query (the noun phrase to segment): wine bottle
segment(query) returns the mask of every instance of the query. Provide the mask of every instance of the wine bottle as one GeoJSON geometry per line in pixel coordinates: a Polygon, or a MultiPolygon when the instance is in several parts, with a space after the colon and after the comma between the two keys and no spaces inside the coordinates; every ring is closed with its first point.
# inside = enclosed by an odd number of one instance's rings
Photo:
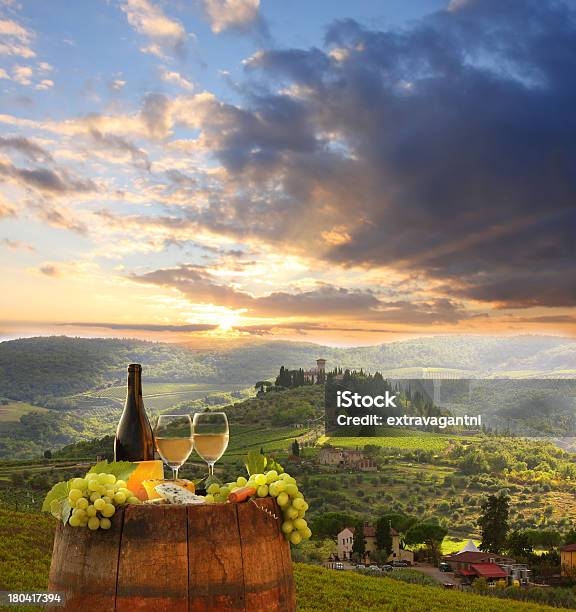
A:
{"type": "Polygon", "coordinates": [[[140,364],[129,364],[128,369],[128,386],[125,406],[117,428],[114,444],[114,455],[115,461],[145,461],[154,459],[154,441],[152,429],[145,412],[142,394],[141,375],[142,368],[140,364]]]}

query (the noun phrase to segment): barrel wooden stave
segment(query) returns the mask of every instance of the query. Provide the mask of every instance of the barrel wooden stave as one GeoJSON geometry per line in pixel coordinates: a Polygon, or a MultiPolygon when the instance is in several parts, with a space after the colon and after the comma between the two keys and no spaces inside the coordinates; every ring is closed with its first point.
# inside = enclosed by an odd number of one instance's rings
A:
{"type": "Polygon", "coordinates": [[[87,607],[105,611],[215,612],[242,611],[293,612],[296,607],[290,548],[280,531],[281,520],[273,518],[262,509],[281,517],[281,512],[272,497],[245,503],[197,506],[140,505],[119,510],[113,518],[111,530],[93,532],[60,524],[57,528],[50,574],[49,590],[62,591],[67,595],[66,610],[82,610],[87,607]]]}
{"type": "Polygon", "coordinates": [[[242,553],[238,528],[237,505],[227,504],[215,509],[213,505],[188,508],[188,567],[190,612],[204,612],[220,610],[245,610],[244,574],[242,564],[242,553]]]}
{"type": "MultiPolygon", "coordinates": [[[[120,511],[109,530],[90,531],[86,528],[75,528],[59,523],[56,530],[53,553],[49,577],[49,591],[57,591],[65,594],[67,610],[81,610],[93,607],[103,612],[115,611],[116,580],[118,569],[118,551],[120,547],[122,526],[122,511],[120,511]]],[[[62,610],[62,607],[49,607],[46,609],[62,610]]]]}
{"type": "Polygon", "coordinates": [[[137,610],[155,610],[159,612],[188,612],[188,553],[186,511],[186,506],[159,506],[152,509],[143,505],[128,506],[124,514],[116,590],[116,611],[121,612],[129,612],[137,610]]]}

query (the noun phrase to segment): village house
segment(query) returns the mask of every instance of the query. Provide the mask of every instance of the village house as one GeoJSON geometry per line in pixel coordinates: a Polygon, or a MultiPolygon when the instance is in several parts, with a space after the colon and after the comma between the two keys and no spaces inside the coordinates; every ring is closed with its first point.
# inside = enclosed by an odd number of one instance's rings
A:
{"type": "Polygon", "coordinates": [[[567,576],[576,576],[576,544],[570,544],[560,548],[561,561],[562,575],[567,576]]]}
{"type": "Polygon", "coordinates": [[[530,571],[525,564],[521,564],[508,557],[491,553],[479,551],[473,542],[469,541],[461,551],[444,557],[443,560],[450,565],[454,572],[455,576],[461,577],[464,581],[470,583],[477,578],[482,577],[489,582],[504,580],[509,584],[513,584],[516,580],[520,585],[525,586],[529,583],[529,577],[530,571]]]}
{"type": "MultiPolygon", "coordinates": [[[[342,561],[350,560],[352,553],[354,542],[354,536],[356,529],[353,527],[346,527],[337,535],[337,551],[338,559],[342,561]]],[[[388,562],[397,561],[407,561],[413,564],[414,556],[412,551],[405,550],[400,547],[400,538],[398,533],[395,529],[391,528],[392,544],[392,551],[387,560],[388,562]]],[[[364,526],[365,550],[365,561],[369,562],[371,553],[373,553],[377,550],[376,537],[376,531],[374,527],[366,524],[364,526]]]]}
{"type": "Polygon", "coordinates": [[[374,460],[366,456],[364,452],[359,450],[345,449],[340,449],[329,447],[323,447],[319,452],[317,456],[317,462],[322,465],[326,465],[348,469],[356,469],[362,471],[377,471],[377,465],[374,460]]]}

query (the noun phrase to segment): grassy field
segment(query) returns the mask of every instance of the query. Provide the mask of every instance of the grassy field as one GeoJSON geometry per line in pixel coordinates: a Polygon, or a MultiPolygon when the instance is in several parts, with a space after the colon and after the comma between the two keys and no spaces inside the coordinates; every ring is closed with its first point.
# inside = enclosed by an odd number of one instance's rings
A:
{"type": "Polygon", "coordinates": [[[435,452],[441,452],[445,450],[454,436],[422,432],[417,435],[408,435],[404,432],[398,431],[393,431],[390,436],[372,437],[333,437],[323,436],[318,440],[318,444],[323,444],[325,443],[344,448],[362,448],[366,445],[373,445],[385,448],[398,448],[404,450],[423,450],[435,452]]]}
{"type": "Polygon", "coordinates": [[[47,412],[48,410],[44,408],[32,405],[28,403],[16,401],[8,400],[9,403],[0,405],[0,426],[5,423],[13,423],[18,421],[22,415],[32,412],[47,412]]]}
{"type": "MultiPolygon", "coordinates": [[[[437,612],[454,609],[464,612],[501,612],[563,610],[524,602],[502,601],[466,593],[446,591],[440,588],[407,584],[387,578],[376,578],[361,576],[354,572],[340,572],[299,564],[294,565],[298,608],[299,612],[333,612],[396,611],[419,612],[423,610],[437,612]]],[[[42,591],[46,589],[51,555],[55,520],[49,516],[8,511],[0,508],[0,590],[42,591]]],[[[31,610],[40,608],[26,607],[31,610]]]]}
{"type": "Polygon", "coordinates": [[[445,590],[440,588],[408,584],[388,578],[360,576],[354,572],[339,572],[318,567],[296,564],[295,569],[298,608],[299,612],[365,612],[369,611],[396,612],[404,611],[411,612],[444,612],[448,610],[457,610],[461,612],[507,612],[556,611],[564,609],[517,601],[501,600],[462,592],[445,590]]]}
{"type": "MultiPolygon", "coordinates": [[[[143,383],[143,396],[147,410],[154,412],[161,412],[181,402],[198,400],[212,394],[227,393],[239,390],[238,385],[219,384],[171,383],[143,383]]],[[[91,391],[76,396],[84,401],[91,398],[108,400],[119,406],[123,406],[126,395],[126,385],[119,385],[91,391]]]]}

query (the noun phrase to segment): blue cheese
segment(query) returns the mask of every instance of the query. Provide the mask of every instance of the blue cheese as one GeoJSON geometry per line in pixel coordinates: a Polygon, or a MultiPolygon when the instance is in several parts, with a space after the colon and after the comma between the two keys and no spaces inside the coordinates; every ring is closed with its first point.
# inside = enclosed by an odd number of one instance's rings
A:
{"type": "Polygon", "coordinates": [[[183,487],[175,484],[160,484],[155,487],[155,491],[171,504],[204,504],[206,500],[202,497],[194,494],[183,487]]]}

